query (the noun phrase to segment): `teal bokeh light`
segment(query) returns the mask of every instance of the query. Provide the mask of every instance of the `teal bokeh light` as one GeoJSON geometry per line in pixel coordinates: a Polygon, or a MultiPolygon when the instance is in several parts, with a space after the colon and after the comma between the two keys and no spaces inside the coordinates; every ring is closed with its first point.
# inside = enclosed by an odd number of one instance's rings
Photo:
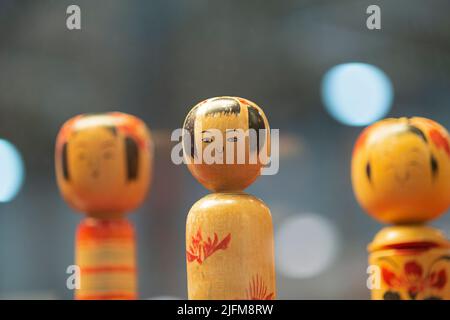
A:
{"type": "Polygon", "coordinates": [[[381,70],[373,65],[362,63],[346,63],[332,67],[325,75],[322,84],[322,98],[326,109],[335,119],[344,124],[354,126],[362,126],[370,124],[384,117],[389,111],[391,107],[393,99],[393,86],[388,76],[381,70]]]}
{"type": "Polygon", "coordinates": [[[25,174],[24,166],[22,158],[15,146],[6,140],[0,139],[0,202],[4,202],[3,203],[11,201],[18,193],[23,183],[25,174]]]}

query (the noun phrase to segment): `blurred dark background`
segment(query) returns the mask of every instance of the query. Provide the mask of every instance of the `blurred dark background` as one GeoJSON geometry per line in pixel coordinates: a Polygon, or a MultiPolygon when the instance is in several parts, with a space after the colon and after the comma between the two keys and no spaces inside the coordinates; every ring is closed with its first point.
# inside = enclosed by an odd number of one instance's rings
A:
{"type": "MultiPolygon", "coordinates": [[[[56,134],[64,121],[79,113],[117,110],[137,115],[150,126],[156,141],[155,175],[148,199],[138,211],[129,215],[137,227],[140,298],[162,297],[186,298],[185,249],[185,218],[192,204],[208,193],[190,174],[185,166],[175,166],[170,159],[172,129],[181,127],[185,116],[192,106],[206,98],[221,95],[237,95],[253,100],[263,108],[273,128],[281,129],[281,169],[277,175],[261,177],[248,191],[264,200],[272,210],[276,239],[278,299],[340,298],[345,299],[365,299],[370,296],[366,284],[366,246],[382,226],[361,211],[352,194],[349,168],[353,143],[362,128],[338,123],[324,108],[321,96],[321,85],[324,74],[335,65],[350,62],[362,62],[377,66],[391,79],[395,98],[387,116],[426,116],[450,128],[450,2],[445,0],[425,1],[416,0],[380,1],[353,0],[263,1],[169,1],[165,0],[39,1],[0,0],[0,137],[14,144],[23,157],[26,173],[23,187],[14,199],[0,204],[0,298],[29,298],[70,299],[73,293],[66,288],[66,267],[73,263],[74,232],[82,215],[73,212],[60,197],[55,180],[53,154],[56,134]],[[66,28],[66,8],[71,4],[80,5],[82,15],[82,30],[70,31],[66,28]],[[371,3],[381,6],[382,30],[368,30],[366,9],[371,3]],[[299,227],[293,235],[282,233],[293,231],[288,225],[299,227]],[[315,227],[319,230],[311,234],[301,232],[315,227]]],[[[450,214],[432,223],[445,231],[450,231],[450,214]]]]}

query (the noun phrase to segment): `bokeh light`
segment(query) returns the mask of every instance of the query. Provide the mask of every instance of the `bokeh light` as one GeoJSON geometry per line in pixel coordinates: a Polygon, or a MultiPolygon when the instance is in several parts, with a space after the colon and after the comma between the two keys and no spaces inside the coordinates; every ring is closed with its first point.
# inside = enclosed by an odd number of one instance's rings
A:
{"type": "Polygon", "coordinates": [[[15,146],[6,140],[0,139],[0,202],[9,202],[16,196],[20,189],[22,185],[24,178],[24,167],[22,158],[15,146]]]}
{"type": "Polygon", "coordinates": [[[369,64],[361,63],[346,63],[335,66],[328,71],[325,75],[322,82],[322,99],[327,110],[336,120],[347,125],[358,126],[362,126],[367,125],[384,117],[389,111],[391,107],[393,99],[393,86],[388,76],[379,68],[369,64]]]}
{"type": "Polygon", "coordinates": [[[331,266],[339,249],[339,237],[333,224],[318,214],[303,214],[289,217],[281,224],[275,235],[275,250],[277,271],[285,276],[293,278],[309,278],[317,275],[326,269],[331,266]]]}

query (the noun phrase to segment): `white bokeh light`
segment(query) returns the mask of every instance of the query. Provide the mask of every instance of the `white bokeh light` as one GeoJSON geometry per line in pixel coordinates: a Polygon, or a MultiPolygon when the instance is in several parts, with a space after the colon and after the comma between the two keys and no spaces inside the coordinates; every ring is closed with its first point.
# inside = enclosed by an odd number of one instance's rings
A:
{"type": "Polygon", "coordinates": [[[22,158],[15,146],[6,140],[0,139],[0,202],[8,202],[12,200],[18,193],[22,185],[24,178],[24,167],[22,158]]]}
{"type": "Polygon", "coordinates": [[[309,278],[317,275],[331,266],[336,256],[339,249],[339,237],[333,224],[323,217],[317,214],[308,213],[300,215],[291,216],[285,220],[283,222],[275,234],[275,250],[277,271],[285,276],[293,278],[309,278]]]}
{"type": "Polygon", "coordinates": [[[364,63],[346,63],[335,66],[326,72],[322,82],[322,98],[326,109],[335,119],[347,125],[358,126],[362,126],[370,124],[384,117],[389,111],[391,107],[393,99],[393,87],[389,78],[382,70],[375,66],[364,63]]]}

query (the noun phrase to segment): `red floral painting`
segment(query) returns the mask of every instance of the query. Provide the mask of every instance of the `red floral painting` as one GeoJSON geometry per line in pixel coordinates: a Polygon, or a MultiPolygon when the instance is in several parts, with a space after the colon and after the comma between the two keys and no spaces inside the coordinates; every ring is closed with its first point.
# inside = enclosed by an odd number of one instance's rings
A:
{"type": "Polygon", "coordinates": [[[197,235],[192,236],[191,243],[187,251],[186,250],[187,261],[190,262],[196,261],[200,264],[217,251],[220,250],[226,250],[228,247],[231,240],[231,235],[230,233],[224,238],[220,241],[216,232],[212,240],[210,236],[203,240],[202,232],[200,228],[196,234],[197,235]]]}
{"type": "MultiPolygon", "coordinates": [[[[409,261],[403,266],[403,270],[400,272],[396,272],[385,265],[381,267],[382,277],[383,281],[392,289],[406,288],[410,299],[417,299],[418,294],[428,289],[433,289],[442,290],[445,286],[448,280],[448,276],[445,268],[434,270],[430,272],[426,272],[421,265],[414,261],[409,261]]],[[[401,299],[400,294],[397,292],[390,290],[385,293],[385,299],[401,299]]],[[[426,299],[440,299],[440,297],[426,297],[426,299]]]]}
{"type": "Polygon", "coordinates": [[[253,277],[249,284],[249,286],[247,290],[246,291],[246,295],[248,300],[273,300],[274,298],[274,293],[272,292],[268,292],[267,287],[264,282],[262,278],[258,275],[254,276],[256,277],[253,277]]]}

